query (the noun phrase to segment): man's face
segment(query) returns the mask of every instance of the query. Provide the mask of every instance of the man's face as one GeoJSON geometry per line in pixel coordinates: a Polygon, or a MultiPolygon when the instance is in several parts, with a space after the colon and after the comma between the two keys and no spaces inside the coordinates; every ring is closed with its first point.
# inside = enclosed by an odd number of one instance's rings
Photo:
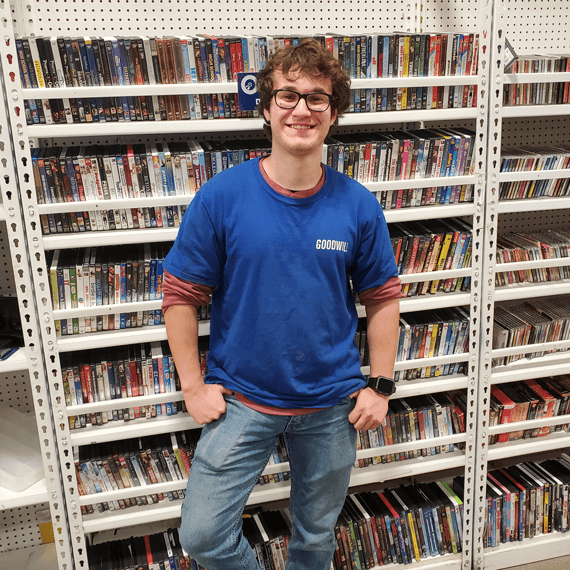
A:
{"type": "MultiPolygon", "coordinates": [[[[331,111],[331,106],[325,112],[317,112],[309,110],[305,100],[300,99],[295,109],[283,109],[276,105],[274,98],[272,98],[269,110],[264,110],[264,116],[271,126],[273,150],[280,151],[300,157],[314,153],[321,152],[323,142],[336,118],[336,112],[331,111]]],[[[303,73],[290,72],[289,76],[285,76],[278,69],[274,74],[273,89],[287,89],[301,94],[319,92],[332,94],[332,84],[330,79],[326,78],[311,77],[303,73]]]]}

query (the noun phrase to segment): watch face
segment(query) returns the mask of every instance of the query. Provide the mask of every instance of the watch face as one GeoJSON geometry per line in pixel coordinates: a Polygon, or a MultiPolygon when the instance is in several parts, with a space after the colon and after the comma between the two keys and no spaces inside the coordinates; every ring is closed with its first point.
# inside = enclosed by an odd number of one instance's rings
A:
{"type": "Polygon", "coordinates": [[[375,378],[371,378],[369,381],[369,386],[375,390],[375,391],[388,396],[392,395],[396,390],[395,382],[388,378],[380,377],[375,378]]]}

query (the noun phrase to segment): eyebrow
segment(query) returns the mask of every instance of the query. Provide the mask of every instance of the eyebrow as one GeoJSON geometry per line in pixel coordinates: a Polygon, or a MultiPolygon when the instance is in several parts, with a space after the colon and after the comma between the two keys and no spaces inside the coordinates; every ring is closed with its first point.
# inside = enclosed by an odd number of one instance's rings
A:
{"type": "MultiPolygon", "coordinates": [[[[333,94],[327,92],[324,88],[316,88],[315,90],[307,92],[307,94],[314,93],[322,93],[330,95],[332,95],[333,94]]],[[[293,87],[295,86],[286,85],[278,89],[292,91],[298,93],[300,93],[293,87]]]]}

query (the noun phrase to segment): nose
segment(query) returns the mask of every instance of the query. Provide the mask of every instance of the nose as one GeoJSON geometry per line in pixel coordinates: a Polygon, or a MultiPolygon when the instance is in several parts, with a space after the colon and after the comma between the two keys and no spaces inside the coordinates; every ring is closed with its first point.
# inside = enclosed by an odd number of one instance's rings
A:
{"type": "Polygon", "coordinates": [[[300,98],[296,106],[293,111],[294,114],[299,115],[307,115],[311,113],[307,105],[306,99],[302,98],[300,98]]]}

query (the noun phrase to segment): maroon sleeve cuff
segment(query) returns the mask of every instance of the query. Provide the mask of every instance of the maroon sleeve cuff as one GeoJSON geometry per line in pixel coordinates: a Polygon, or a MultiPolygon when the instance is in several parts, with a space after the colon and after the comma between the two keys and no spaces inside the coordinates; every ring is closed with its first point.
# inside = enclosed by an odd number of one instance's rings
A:
{"type": "Polygon", "coordinates": [[[163,297],[162,302],[162,309],[164,313],[171,305],[192,305],[197,307],[209,304],[211,300],[210,296],[213,288],[209,286],[196,284],[183,280],[165,271],[164,272],[164,280],[162,286],[163,297]]]}
{"type": "Polygon", "coordinates": [[[361,305],[366,306],[374,306],[389,300],[401,298],[401,282],[399,277],[392,277],[384,284],[378,287],[365,290],[359,293],[358,295],[361,305]]]}

